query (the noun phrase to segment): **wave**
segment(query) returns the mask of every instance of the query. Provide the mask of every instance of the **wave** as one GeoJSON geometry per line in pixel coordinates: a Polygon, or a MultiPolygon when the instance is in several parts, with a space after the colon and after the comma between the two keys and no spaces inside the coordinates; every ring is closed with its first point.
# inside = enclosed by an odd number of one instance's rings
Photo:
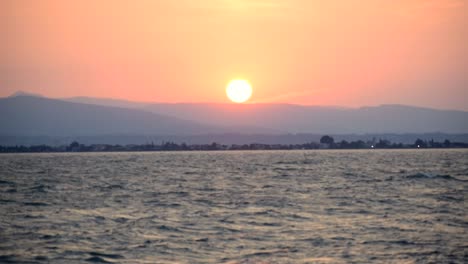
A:
{"type": "Polygon", "coordinates": [[[449,180],[464,181],[448,175],[441,175],[437,174],[425,173],[419,172],[421,173],[417,173],[406,176],[406,178],[411,179],[440,179],[449,180]]]}
{"type": "Polygon", "coordinates": [[[91,257],[85,260],[89,262],[100,263],[113,263],[115,262],[108,261],[103,258],[95,256],[91,257]]]}
{"type": "Polygon", "coordinates": [[[28,206],[49,206],[49,204],[48,203],[40,202],[23,202],[23,205],[28,206]]]}
{"type": "Polygon", "coordinates": [[[0,185],[16,185],[16,183],[14,182],[4,180],[0,180],[0,185]]]}
{"type": "Polygon", "coordinates": [[[120,259],[125,258],[121,255],[117,254],[112,254],[96,252],[90,252],[88,253],[92,256],[108,258],[115,259],[120,259]]]}
{"type": "Polygon", "coordinates": [[[45,193],[49,192],[46,190],[50,188],[49,187],[45,185],[41,184],[34,186],[28,189],[31,191],[41,193],[45,193]]]}

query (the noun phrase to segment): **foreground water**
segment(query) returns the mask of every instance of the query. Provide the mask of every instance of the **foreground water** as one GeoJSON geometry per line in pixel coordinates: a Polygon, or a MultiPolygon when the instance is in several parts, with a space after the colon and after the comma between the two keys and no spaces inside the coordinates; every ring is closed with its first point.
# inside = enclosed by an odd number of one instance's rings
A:
{"type": "Polygon", "coordinates": [[[387,150],[382,151],[295,151],[115,153],[51,154],[28,154],[0,155],[0,262],[5,263],[289,263],[366,263],[372,262],[411,263],[468,263],[468,209],[465,199],[468,189],[468,150],[387,150]]]}

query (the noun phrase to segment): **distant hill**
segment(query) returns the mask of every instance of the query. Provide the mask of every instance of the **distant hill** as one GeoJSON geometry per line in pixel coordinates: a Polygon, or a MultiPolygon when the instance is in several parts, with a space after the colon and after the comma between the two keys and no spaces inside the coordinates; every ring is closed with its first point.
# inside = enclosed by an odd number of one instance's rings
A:
{"type": "Polygon", "coordinates": [[[194,121],[204,121],[209,124],[223,126],[255,125],[281,131],[286,131],[290,133],[347,134],[357,133],[361,134],[378,133],[433,133],[437,132],[448,133],[468,133],[468,112],[448,110],[440,110],[400,105],[385,105],[373,107],[347,108],[312,106],[305,106],[286,104],[247,104],[243,105],[225,104],[153,104],[145,107],[146,110],[161,114],[194,121]]]}
{"type": "MultiPolygon", "coordinates": [[[[216,124],[213,120],[200,118],[196,118],[196,121],[193,118],[190,114],[186,112],[182,115],[176,110],[175,112],[171,111],[167,111],[167,116],[177,117],[178,116],[185,116],[182,119],[201,123],[210,124],[213,126],[220,126],[224,128],[226,132],[230,133],[235,132],[239,133],[274,134],[287,133],[288,129],[273,129],[254,123],[244,123],[240,122],[236,123],[232,123],[227,120],[221,125],[216,124]]],[[[118,107],[123,108],[138,109],[158,114],[162,114],[160,112],[153,108],[153,106],[160,105],[172,105],[177,106],[186,104],[163,104],[144,102],[137,102],[119,99],[86,97],[73,97],[69,98],[64,98],[60,100],[71,102],[105,106],[118,107]]],[[[198,106],[202,106],[205,104],[193,104],[198,106]]],[[[210,131],[205,131],[206,134],[213,133],[210,131]]],[[[208,113],[211,109],[207,109],[208,113]]],[[[214,109],[212,110],[218,111],[218,109],[214,109]]],[[[216,103],[211,105],[217,105],[216,103]]]]}
{"type": "Polygon", "coordinates": [[[301,143],[318,140],[322,134],[331,134],[338,140],[383,138],[398,142],[411,142],[417,138],[441,140],[446,138],[466,142],[468,133],[468,112],[447,110],[440,110],[399,105],[385,105],[373,107],[349,108],[292,105],[288,104],[192,104],[152,104],[110,99],[81,97],[72,99],[76,102],[45,98],[38,95],[32,96],[27,93],[18,93],[13,96],[0,99],[0,144],[60,144],[79,139],[86,143],[139,144],[152,141],[171,141],[193,143],[208,143],[213,142],[242,144],[255,142],[273,144],[301,143]]]}
{"type": "Polygon", "coordinates": [[[468,111],[442,110],[401,105],[386,105],[356,108],[329,107],[323,106],[307,106],[288,104],[245,104],[241,105],[233,104],[199,103],[146,103],[100,98],[81,97],[66,99],[78,102],[82,102],[100,105],[114,106],[143,109],[155,113],[212,125],[227,127],[245,133],[296,133],[337,134],[351,134],[356,133],[360,134],[405,133],[468,133],[468,111]]]}
{"type": "Polygon", "coordinates": [[[32,96],[16,96],[0,99],[0,135],[19,136],[76,136],[99,135],[137,134],[166,135],[186,135],[201,134],[209,132],[214,133],[222,133],[227,131],[221,128],[157,114],[140,110],[75,103],[32,96]]]}
{"type": "Polygon", "coordinates": [[[88,97],[80,96],[82,97],[78,97],[64,98],[60,100],[71,102],[80,103],[99,105],[106,106],[108,106],[126,108],[141,109],[150,104],[150,103],[137,102],[126,100],[117,99],[101,98],[88,97]]]}
{"type": "Polygon", "coordinates": [[[19,90],[21,91],[17,91],[9,96],[9,97],[26,96],[43,97],[41,94],[34,93],[23,91],[19,90]]]}

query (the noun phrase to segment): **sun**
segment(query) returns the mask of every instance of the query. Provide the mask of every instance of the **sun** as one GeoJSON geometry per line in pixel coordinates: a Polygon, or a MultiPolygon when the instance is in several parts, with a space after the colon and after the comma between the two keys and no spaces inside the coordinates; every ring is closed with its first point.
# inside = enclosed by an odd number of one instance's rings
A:
{"type": "Polygon", "coordinates": [[[226,89],[226,93],[228,97],[232,102],[239,103],[243,103],[247,101],[251,97],[252,93],[252,89],[251,84],[246,80],[240,79],[236,79],[231,81],[230,81],[226,89]]]}

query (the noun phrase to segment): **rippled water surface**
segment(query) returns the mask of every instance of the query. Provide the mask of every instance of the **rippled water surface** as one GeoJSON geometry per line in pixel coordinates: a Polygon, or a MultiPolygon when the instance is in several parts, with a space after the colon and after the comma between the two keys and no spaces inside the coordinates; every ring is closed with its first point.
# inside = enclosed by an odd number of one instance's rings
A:
{"type": "Polygon", "coordinates": [[[468,206],[465,199],[468,193],[468,150],[378,150],[372,151],[303,151],[199,152],[27,154],[0,155],[0,263],[307,263],[468,263],[468,206]]]}

